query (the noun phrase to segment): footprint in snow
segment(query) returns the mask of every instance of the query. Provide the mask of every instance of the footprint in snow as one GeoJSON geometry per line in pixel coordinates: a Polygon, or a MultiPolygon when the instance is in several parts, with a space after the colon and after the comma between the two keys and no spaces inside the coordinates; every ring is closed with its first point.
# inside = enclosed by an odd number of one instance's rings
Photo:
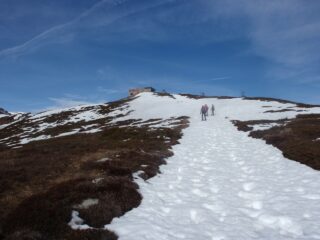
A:
{"type": "Polygon", "coordinates": [[[259,223],[264,226],[267,227],[274,229],[278,229],[282,235],[287,235],[302,236],[303,234],[303,230],[301,226],[288,216],[276,216],[267,214],[263,214],[258,217],[258,219],[259,223]]]}
{"type": "Polygon", "coordinates": [[[193,188],[192,193],[200,197],[207,197],[208,195],[208,194],[204,192],[199,189],[194,189],[193,188]]]}
{"type": "Polygon", "coordinates": [[[263,208],[263,204],[262,201],[255,200],[257,201],[253,201],[249,202],[246,204],[247,206],[256,210],[261,210],[263,208]]]}
{"type": "Polygon", "coordinates": [[[238,164],[240,166],[244,165],[245,162],[243,161],[239,161],[238,164]]]}
{"type": "Polygon", "coordinates": [[[178,183],[182,181],[183,178],[181,176],[177,176],[177,181],[178,183]]]}
{"type": "Polygon", "coordinates": [[[211,186],[210,189],[211,192],[213,193],[217,193],[221,190],[216,186],[211,186]]]}
{"type": "Polygon", "coordinates": [[[308,194],[301,197],[312,200],[319,200],[320,199],[320,195],[316,194],[308,194]]]}
{"type": "Polygon", "coordinates": [[[250,191],[254,189],[255,187],[255,183],[249,182],[248,183],[244,183],[243,185],[243,189],[246,191],[250,191]]]}
{"type": "Polygon", "coordinates": [[[240,168],[243,169],[241,170],[248,174],[255,172],[254,171],[252,168],[244,166],[245,167],[240,168]]]}
{"type": "Polygon", "coordinates": [[[193,223],[198,224],[204,221],[206,219],[195,209],[191,209],[190,212],[190,218],[193,223]]]}
{"type": "Polygon", "coordinates": [[[166,207],[161,207],[162,212],[166,214],[169,214],[171,211],[171,209],[166,207]]]}
{"type": "Polygon", "coordinates": [[[203,166],[202,169],[206,171],[213,169],[212,168],[207,166],[203,166]]]}
{"type": "Polygon", "coordinates": [[[240,191],[239,193],[238,191],[238,196],[241,198],[251,200],[258,200],[263,198],[263,195],[262,194],[247,192],[240,191]]]}
{"type": "Polygon", "coordinates": [[[222,240],[226,239],[224,235],[216,235],[215,233],[215,236],[212,236],[211,240],[222,240]]]}
{"type": "Polygon", "coordinates": [[[261,212],[259,211],[254,210],[250,209],[238,209],[246,215],[252,218],[257,218],[260,214],[261,216],[261,212]]]}
{"type": "Polygon", "coordinates": [[[223,210],[223,207],[217,204],[209,204],[205,203],[201,205],[205,208],[205,209],[210,210],[210,211],[221,215],[221,216],[225,216],[225,214],[223,210]]]}

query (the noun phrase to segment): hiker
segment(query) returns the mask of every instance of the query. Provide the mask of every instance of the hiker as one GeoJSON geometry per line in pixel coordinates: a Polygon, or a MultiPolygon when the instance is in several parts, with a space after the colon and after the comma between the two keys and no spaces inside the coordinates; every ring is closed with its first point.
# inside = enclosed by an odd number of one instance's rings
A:
{"type": "Polygon", "coordinates": [[[213,104],[212,103],[211,110],[212,116],[214,116],[215,108],[213,104]]]}
{"type": "Polygon", "coordinates": [[[204,104],[201,108],[200,115],[201,113],[202,121],[206,121],[207,111],[207,109],[205,105],[204,104]]]}

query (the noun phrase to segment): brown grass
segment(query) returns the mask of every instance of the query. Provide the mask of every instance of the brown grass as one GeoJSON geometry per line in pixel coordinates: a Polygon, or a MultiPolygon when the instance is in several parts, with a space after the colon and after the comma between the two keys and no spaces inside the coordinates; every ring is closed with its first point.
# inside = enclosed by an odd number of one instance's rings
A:
{"type": "MultiPolygon", "coordinates": [[[[273,113],[286,112],[290,112],[291,111],[296,112],[296,110],[292,109],[282,109],[280,110],[270,110],[263,112],[266,113],[273,113]]],[[[300,111],[302,110],[297,110],[300,111]]]]}
{"type": "Polygon", "coordinates": [[[0,120],[0,125],[7,124],[13,121],[14,121],[14,120],[13,116],[7,116],[5,117],[1,117],[0,120]]]}
{"type": "Polygon", "coordinates": [[[253,130],[253,125],[264,124],[274,123],[283,124],[287,121],[289,120],[287,119],[281,119],[279,120],[256,120],[242,121],[234,120],[232,121],[234,125],[239,129],[237,130],[248,132],[253,130]]]}
{"type": "MultiPolygon", "coordinates": [[[[186,117],[178,118],[179,123],[176,127],[151,129],[147,124],[143,127],[127,127],[132,120],[120,122],[112,126],[106,126],[102,132],[91,134],[80,134],[29,143],[17,149],[9,149],[5,147],[0,147],[0,206],[6,206],[0,208],[0,239],[47,239],[51,240],[62,239],[117,239],[115,234],[107,230],[95,229],[84,231],[74,231],[67,224],[71,219],[71,210],[77,210],[85,223],[96,228],[100,228],[109,223],[115,218],[140,205],[141,197],[137,190],[138,186],[133,181],[133,172],[142,171],[141,177],[147,179],[159,173],[159,166],[166,163],[164,159],[172,155],[171,146],[178,143],[182,129],[188,125],[186,117]],[[87,198],[99,199],[98,204],[91,206],[87,209],[76,209],[77,205],[87,198]],[[96,161],[103,158],[110,159],[101,163],[96,161]]],[[[124,108],[127,100],[120,102],[115,102],[99,110],[106,113],[117,107],[124,108]]],[[[84,123],[77,123],[71,126],[63,126],[55,130],[50,129],[45,131],[64,131],[84,123]]],[[[56,115],[50,121],[60,121],[56,115]]],[[[26,119],[21,124],[30,124],[26,119]]],[[[19,129],[18,125],[13,127],[9,132],[15,128],[19,129]]],[[[64,114],[61,118],[65,118],[64,114]]]]}

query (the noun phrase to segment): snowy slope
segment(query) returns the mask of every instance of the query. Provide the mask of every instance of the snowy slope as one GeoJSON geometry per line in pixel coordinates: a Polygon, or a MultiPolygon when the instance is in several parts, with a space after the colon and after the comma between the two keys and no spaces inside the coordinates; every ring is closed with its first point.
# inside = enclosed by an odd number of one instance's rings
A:
{"type": "Polygon", "coordinates": [[[0,124],[0,130],[7,133],[5,138],[1,139],[1,133],[0,136],[0,143],[3,143],[10,147],[17,147],[30,142],[44,140],[81,133],[93,133],[101,131],[101,124],[107,122],[108,114],[103,113],[103,109],[108,107],[107,103],[99,105],[83,105],[70,108],[51,110],[35,114],[25,113],[16,113],[11,115],[12,120],[4,124],[0,124]],[[97,122],[98,120],[102,120],[99,125],[97,122]],[[15,130],[19,128],[19,131],[15,130]],[[50,134],[46,133],[50,131],[50,134]]]}
{"type": "Polygon", "coordinates": [[[184,116],[190,116],[190,127],[186,129],[180,145],[176,145],[173,150],[174,156],[166,160],[169,163],[161,168],[162,174],[146,182],[138,178],[136,180],[140,187],[140,191],[144,198],[141,205],[122,217],[115,219],[106,228],[113,230],[118,234],[120,240],[167,239],[210,239],[214,240],[231,239],[243,240],[254,239],[320,239],[320,230],[318,226],[320,221],[320,176],[318,172],[296,162],[285,159],[280,151],[260,140],[249,138],[247,133],[240,132],[231,124],[230,120],[278,119],[295,117],[300,112],[292,111],[264,113],[268,104],[268,110],[278,111],[284,109],[302,110],[306,113],[320,113],[320,108],[314,108],[302,109],[293,104],[236,99],[191,99],[175,94],[175,98],[165,97],[159,97],[152,94],[143,94],[138,98],[132,101],[126,111],[133,111],[126,116],[116,120],[166,118],[184,116]],[[216,109],[216,116],[210,117],[207,122],[202,122],[199,115],[200,106],[205,103],[209,105],[214,104],[216,109]]]}
{"type": "MultiPolygon", "coordinates": [[[[176,122],[176,117],[187,116],[189,117],[198,116],[200,106],[206,102],[208,105],[215,104],[217,113],[232,120],[278,119],[285,118],[292,118],[301,113],[315,113],[320,112],[320,108],[299,108],[294,104],[290,103],[270,102],[250,100],[244,100],[240,98],[226,99],[211,98],[198,100],[179,95],[173,95],[173,97],[161,96],[151,93],[143,93],[136,98],[130,99],[116,107],[107,104],[93,105],[84,105],[70,108],[51,110],[35,114],[25,113],[20,113],[10,114],[11,120],[4,123],[0,123],[0,129],[2,133],[7,130],[7,134],[0,134],[0,143],[4,144],[9,147],[17,147],[30,142],[37,141],[83,133],[95,133],[101,131],[103,127],[121,121],[135,119],[134,126],[142,126],[144,121],[154,120],[153,127],[167,127],[176,122]],[[280,111],[284,109],[288,109],[291,111],[271,113],[273,112],[265,113],[266,110],[273,111],[280,111]]],[[[271,126],[261,126],[267,128],[271,126]]]]}
{"type": "Polygon", "coordinates": [[[184,116],[188,116],[198,120],[201,105],[206,104],[210,106],[214,103],[217,114],[222,117],[226,117],[232,120],[249,120],[268,119],[273,120],[285,118],[292,118],[301,113],[307,114],[308,113],[320,113],[320,107],[310,108],[300,108],[296,105],[291,103],[282,103],[275,101],[269,102],[254,100],[244,100],[240,98],[225,99],[211,98],[198,99],[198,100],[179,95],[173,95],[175,98],[158,96],[151,93],[144,93],[139,95],[139,97],[131,102],[126,110],[128,112],[133,112],[121,119],[144,119],[146,120],[154,118],[166,118],[184,116]],[[265,113],[266,111],[287,109],[289,108],[293,111],[286,111],[288,112],[265,113]],[[298,112],[294,110],[302,111],[304,112],[298,112]]]}

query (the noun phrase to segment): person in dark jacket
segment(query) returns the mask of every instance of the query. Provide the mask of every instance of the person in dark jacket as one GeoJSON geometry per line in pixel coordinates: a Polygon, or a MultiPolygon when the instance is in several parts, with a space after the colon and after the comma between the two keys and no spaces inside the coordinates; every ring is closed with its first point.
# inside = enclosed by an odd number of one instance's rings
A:
{"type": "Polygon", "coordinates": [[[206,121],[207,111],[208,113],[208,109],[204,104],[201,108],[200,115],[201,113],[202,121],[206,121]]]}

